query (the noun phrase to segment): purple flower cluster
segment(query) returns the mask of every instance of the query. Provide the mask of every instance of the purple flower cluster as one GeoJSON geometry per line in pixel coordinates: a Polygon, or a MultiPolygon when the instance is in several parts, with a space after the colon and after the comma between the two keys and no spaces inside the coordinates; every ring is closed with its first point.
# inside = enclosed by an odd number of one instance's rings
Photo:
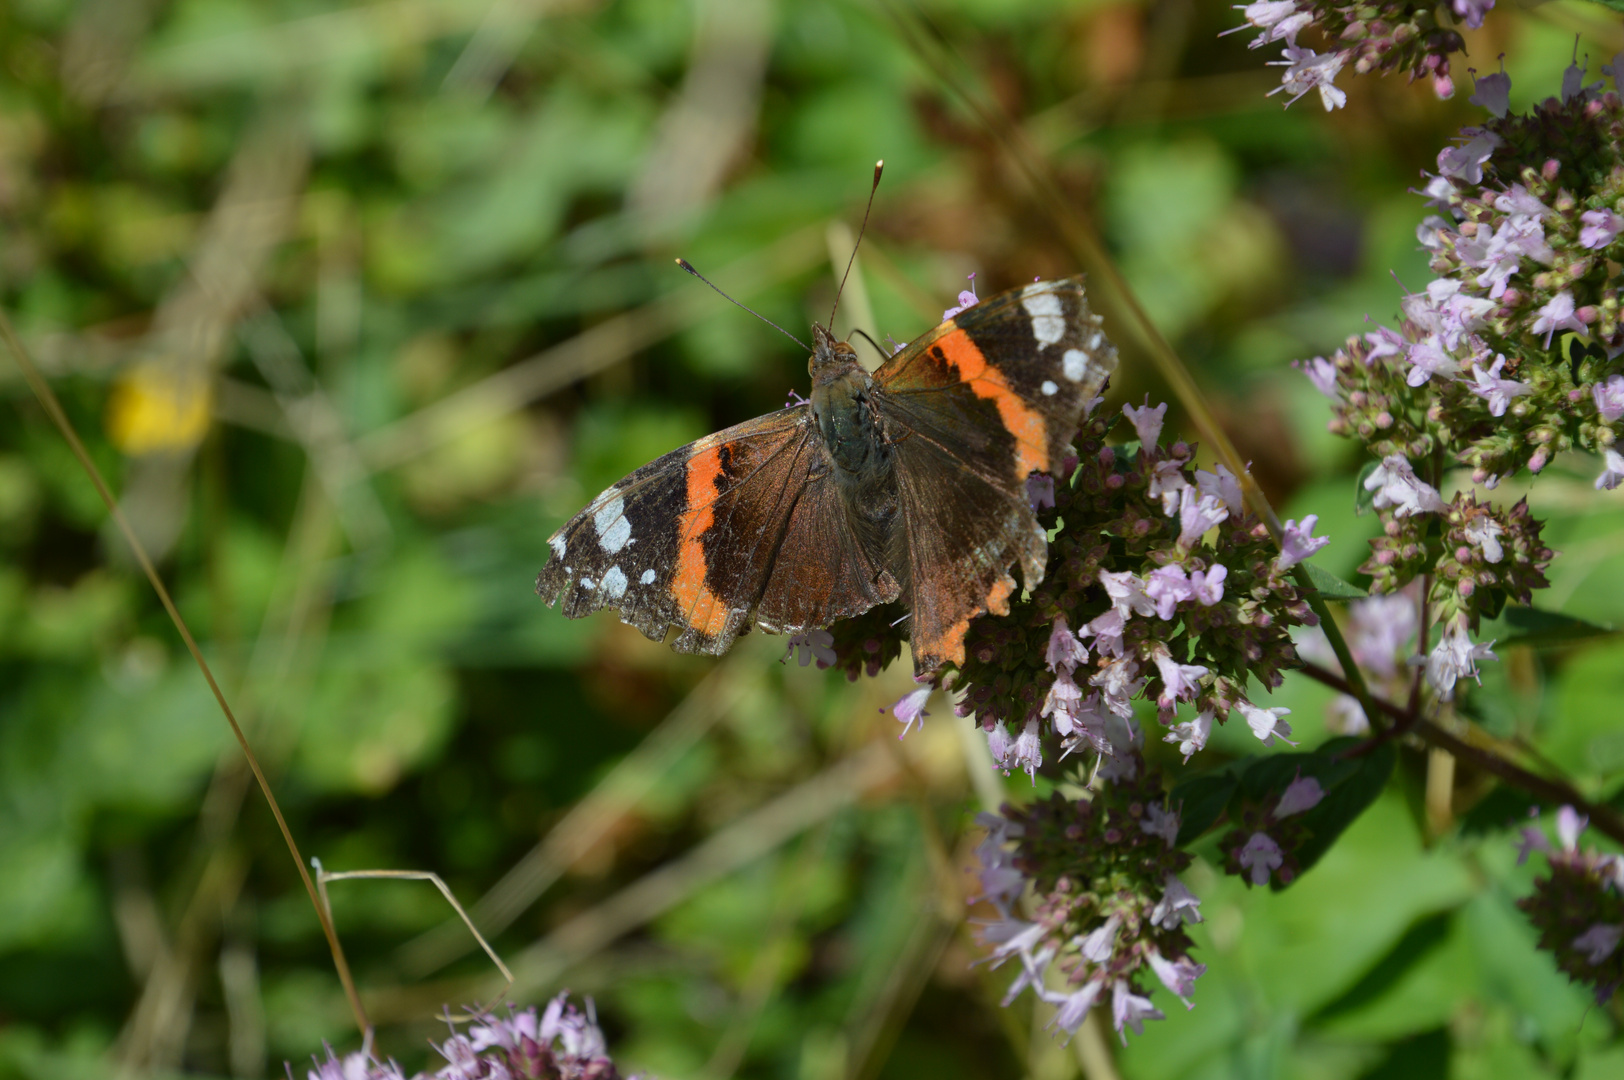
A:
{"type": "Polygon", "coordinates": [[[1111,740],[1113,751],[1097,774],[1105,780],[1087,798],[1072,800],[1058,793],[1019,809],[1004,806],[1001,815],[983,814],[978,820],[989,832],[978,848],[982,899],[994,906],[999,917],[981,924],[981,933],[995,965],[1015,958],[1020,968],[1003,1001],[1006,1006],[1028,987],[1058,1009],[1050,1025],[1074,1034],[1093,1005],[1110,1006],[1113,1026],[1125,1041],[1128,1028],[1141,1034],[1144,1021],[1164,1018],[1149,1000],[1146,979],[1152,975],[1189,1008],[1194,982],[1206,969],[1190,957],[1191,941],[1182,927],[1201,920],[1198,901],[1177,877],[1191,859],[1176,847],[1180,824],[1177,809],[1169,807],[1159,777],[1146,769],[1131,722],[1114,717],[1105,722],[1102,737],[1111,740]],[[1030,917],[1022,914],[1022,901],[1031,887],[1030,917]]]}
{"type": "MultiPolygon", "coordinates": [[[[584,1014],[569,1003],[567,994],[560,994],[540,1013],[533,1007],[501,1017],[487,1014],[476,1017],[463,1034],[453,1025],[449,1038],[434,1047],[447,1063],[431,1074],[417,1074],[416,1080],[505,1080],[620,1080],[621,1074],[607,1054],[604,1036],[597,1024],[593,1001],[588,997],[584,1014]]],[[[307,1080],[407,1080],[403,1072],[394,1061],[380,1061],[364,1050],[339,1057],[328,1046],[326,1060],[314,1059],[307,1080]]]]}
{"type": "MultiPolygon", "coordinates": [[[[1459,32],[1438,22],[1438,4],[1406,0],[1368,0],[1362,3],[1337,3],[1324,0],[1261,0],[1237,7],[1248,24],[1235,30],[1255,28],[1259,34],[1249,45],[1256,49],[1282,41],[1284,60],[1269,63],[1284,67],[1282,86],[1270,93],[1289,92],[1288,104],[1316,89],[1327,112],[1345,105],[1347,95],[1333,83],[1345,66],[1359,74],[1407,70],[1412,78],[1429,78],[1438,97],[1449,98],[1455,89],[1449,73],[1448,56],[1465,48],[1459,32]],[[1329,45],[1324,53],[1301,44],[1298,38],[1313,31],[1329,45]]],[[[1453,17],[1471,28],[1479,27],[1495,0],[1451,0],[1453,17]]]]}
{"type": "Polygon", "coordinates": [[[1539,947],[1552,953],[1559,968],[1573,981],[1592,986],[1598,1003],[1606,1002],[1624,981],[1624,953],[1619,947],[1624,934],[1624,858],[1578,847],[1578,839],[1588,822],[1566,805],[1557,814],[1558,843],[1554,849],[1543,830],[1534,826],[1524,827],[1519,866],[1535,850],[1545,853],[1550,875],[1535,880],[1533,893],[1517,903],[1539,932],[1539,947]]]}
{"type": "Polygon", "coordinates": [[[1434,383],[1446,443],[1459,444],[1458,460],[1474,469],[1474,480],[1491,487],[1522,466],[1539,473],[1555,454],[1577,446],[1602,454],[1614,446],[1624,407],[1624,327],[1621,323],[1619,262],[1624,259],[1624,101],[1598,83],[1584,84],[1584,67],[1576,62],[1564,76],[1562,92],[1523,115],[1508,114],[1509,78],[1502,73],[1481,78],[1473,99],[1492,113],[1485,125],[1462,130],[1460,143],[1443,151],[1424,192],[1439,213],[1427,218],[1419,232],[1437,278],[1405,301],[1403,329],[1368,334],[1367,364],[1374,354],[1396,354],[1412,388],[1434,383]],[[1562,336],[1574,335],[1564,350],[1562,336]]]}
{"type": "Polygon", "coordinates": [[[975,716],[1002,768],[1034,774],[1042,762],[1045,725],[1064,755],[1081,750],[1110,755],[1105,729],[1110,718],[1129,719],[1139,696],[1155,703],[1168,740],[1187,757],[1204,747],[1212,727],[1238,709],[1264,744],[1291,734],[1282,709],[1258,708],[1245,695],[1249,676],[1271,690],[1298,661],[1288,631],[1316,620],[1290,575],[1291,567],[1326,542],[1311,536],[1313,519],[1287,523],[1283,553],[1244,503],[1238,479],[1221,466],[1211,472],[1195,469],[1191,446],[1159,444],[1164,406],[1124,407],[1138,442],[1114,448],[1105,441],[1120,417],[1086,419],[1075,446],[1079,460],[1057,476],[1039,521],[1057,530],[1050,544],[1046,578],[1004,616],[984,616],[971,625],[958,682],[957,715],[975,716]]]}

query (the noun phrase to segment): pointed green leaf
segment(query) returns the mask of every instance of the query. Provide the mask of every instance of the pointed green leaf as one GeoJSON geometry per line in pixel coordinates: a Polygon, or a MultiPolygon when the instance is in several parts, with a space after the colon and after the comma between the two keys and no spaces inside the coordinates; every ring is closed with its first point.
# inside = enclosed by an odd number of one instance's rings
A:
{"type": "Polygon", "coordinates": [[[1323,598],[1329,600],[1350,600],[1367,598],[1369,594],[1363,589],[1312,563],[1305,563],[1304,566],[1311,582],[1323,598]]]}

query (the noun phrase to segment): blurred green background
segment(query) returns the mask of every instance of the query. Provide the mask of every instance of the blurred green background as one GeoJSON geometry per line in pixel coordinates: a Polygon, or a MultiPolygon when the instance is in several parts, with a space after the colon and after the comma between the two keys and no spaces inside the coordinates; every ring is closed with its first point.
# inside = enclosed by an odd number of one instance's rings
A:
{"type": "MultiPolygon", "coordinates": [[[[0,296],[159,564],[250,733],[304,850],[331,870],[398,868],[440,873],[514,969],[521,1004],[567,988],[594,996],[619,1064],[669,1077],[1071,1077],[1081,1062],[1042,1031],[1048,1009],[996,1007],[1009,973],[984,968],[965,918],[973,812],[1031,788],[992,775],[982,742],[939,701],[925,731],[899,745],[885,707],[911,685],[904,671],[856,684],[780,661],[783,640],[752,635],[721,661],[673,655],[605,615],[571,624],[532,595],[551,530],[621,474],[682,442],[774,408],[806,381],[802,352],[673,268],[678,253],[797,334],[827,312],[877,157],[888,167],[839,324],[906,340],[934,324],[972,271],[982,293],[1081,269],[1078,227],[1095,229],[1285,516],[1320,513],[1329,569],[1351,577],[1374,522],[1352,515],[1356,448],[1327,436],[1324,400],[1286,364],[1396,315],[1399,286],[1422,287],[1420,172],[1477,109],[1394,78],[1352,78],[1345,112],[1264,96],[1279,78],[1222,3],[837,0],[180,0],[10,0],[0,10],[0,296]]],[[[65,446],[7,359],[0,443],[0,1077],[273,1076],[322,1045],[359,1043],[295,868],[204,684],[65,446]]],[[[1517,800],[1463,773],[1455,798],[1465,823],[1429,833],[1420,806],[1424,759],[1412,752],[1397,782],[1318,868],[1285,894],[1249,892],[1198,860],[1190,881],[1205,901],[1194,1012],[1157,992],[1169,1016],[1115,1058],[1091,1056],[1093,1078],[1624,1076],[1616,1019],[1558,976],[1511,903],[1527,889],[1505,825],[1517,800]]],[[[332,885],[334,915],[386,1053],[424,1068],[440,1010],[487,999],[501,983],[429,883],[365,881],[332,885]]],[[[1607,643],[1560,654],[1506,650],[1477,699],[1490,732],[1531,743],[1590,793],[1609,794],[1624,764],[1624,649],[1607,643]]],[[[1589,490],[1594,462],[1559,460],[1532,491],[1559,558],[1544,606],[1606,623],[1624,618],[1623,510],[1589,490]]],[[[1555,91],[1575,44],[1597,64],[1624,47],[1616,15],[1568,0],[1493,11],[1456,71],[1504,56],[1516,107],[1555,91]]],[[[1108,405],[1167,394],[1107,304],[1127,360],[1108,405]]],[[[1276,695],[1309,745],[1324,738],[1322,690],[1293,680],[1276,695]]],[[[1233,724],[1196,766],[1257,749],[1233,724]]]]}

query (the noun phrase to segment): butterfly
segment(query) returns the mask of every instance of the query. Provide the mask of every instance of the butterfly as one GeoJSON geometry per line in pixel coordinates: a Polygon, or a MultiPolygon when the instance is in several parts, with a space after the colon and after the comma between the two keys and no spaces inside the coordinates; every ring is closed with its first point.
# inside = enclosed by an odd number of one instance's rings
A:
{"type": "Polygon", "coordinates": [[[1047,541],[1028,497],[1028,477],[1057,471],[1085,412],[1118,362],[1078,278],[1036,282],[977,302],[900,349],[871,374],[862,367],[853,348],[814,324],[810,399],[705,437],[658,458],[605,490],[550,538],[551,557],[536,581],[537,594],[572,619],[609,607],[653,641],[667,638],[678,652],[720,655],[753,626],[772,633],[806,632],[899,600],[908,609],[907,628],[917,676],[962,662],[969,622],[983,613],[1006,614],[1017,587],[1010,570],[1018,564],[1027,590],[1043,581],[1047,541]]]}

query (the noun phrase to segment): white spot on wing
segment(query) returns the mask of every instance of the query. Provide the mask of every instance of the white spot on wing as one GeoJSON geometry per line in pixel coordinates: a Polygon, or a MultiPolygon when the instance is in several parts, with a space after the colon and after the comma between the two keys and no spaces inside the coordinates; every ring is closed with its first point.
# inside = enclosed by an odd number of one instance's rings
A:
{"type": "Polygon", "coordinates": [[[561,559],[564,555],[566,550],[566,542],[561,533],[553,536],[549,541],[549,546],[556,557],[561,559]]]}
{"type": "Polygon", "coordinates": [[[653,583],[656,577],[656,572],[652,568],[644,571],[640,578],[640,583],[645,585],[653,583]]]}
{"type": "Polygon", "coordinates": [[[599,537],[600,546],[606,554],[616,554],[627,544],[631,537],[631,524],[624,514],[624,500],[617,492],[612,499],[601,506],[594,512],[594,524],[599,537]]]}
{"type": "Polygon", "coordinates": [[[1080,350],[1070,349],[1065,352],[1063,356],[1064,373],[1069,380],[1076,381],[1081,380],[1087,372],[1090,365],[1090,359],[1088,354],[1080,350]]]}
{"type": "Polygon", "coordinates": [[[1065,332],[1065,322],[1060,298],[1050,291],[1034,295],[1023,295],[1022,305],[1032,318],[1032,331],[1041,348],[1061,340],[1065,332]]]}
{"type": "Polygon", "coordinates": [[[628,583],[625,573],[616,565],[605,573],[601,583],[602,593],[607,601],[619,600],[624,594],[628,583]]]}
{"type": "Polygon", "coordinates": [[[586,577],[580,578],[580,586],[585,589],[590,591],[596,588],[596,583],[593,579],[586,577]]]}
{"type": "Polygon", "coordinates": [[[1045,380],[1041,385],[1041,391],[1046,396],[1053,396],[1058,390],[1058,385],[1051,380],[1045,380]]]}

